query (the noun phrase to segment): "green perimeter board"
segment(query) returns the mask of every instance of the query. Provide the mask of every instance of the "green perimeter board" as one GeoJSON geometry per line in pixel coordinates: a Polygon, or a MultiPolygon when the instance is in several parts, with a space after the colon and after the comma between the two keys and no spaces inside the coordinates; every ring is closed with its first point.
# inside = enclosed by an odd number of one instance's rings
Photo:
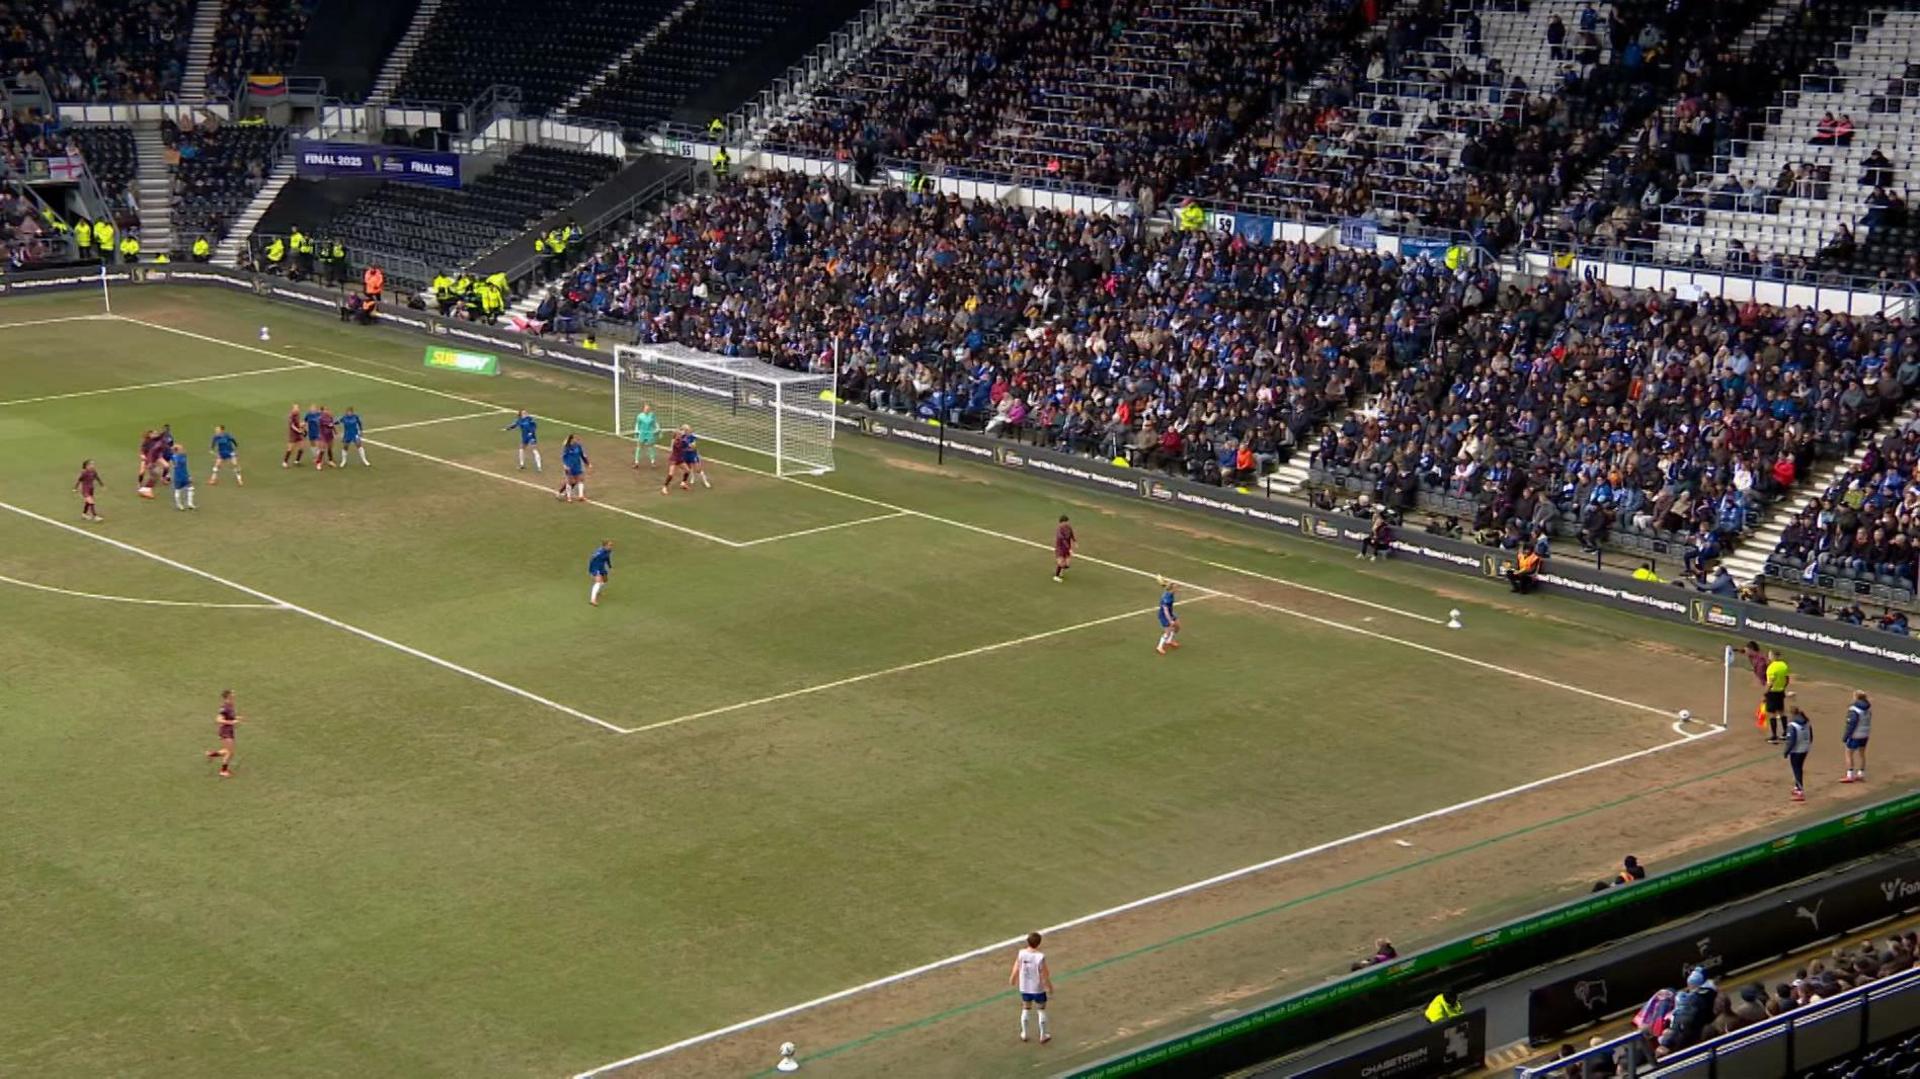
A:
{"type": "MultiPolygon", "coordinates": [[[[1149,616],[632,738],[622,738],[288,612],[142,609],[10,593],[0,624],[15,639],[4,781],[29,824],[0,836],[11,873],[0,906],[32,925],[0,1009],[0,1069],[178,1073],[246,1054],[286,1072],[547,1073],[588,1065],[1042,924],[1504,785],[1513,762],[1486,763],[1494,745],[1541,774],[1625,749],[1620,711],[1535,690],[1509,694],[1513,711],[1553,706],[1568,724],[1557,739],[1504,739],[1512,715],[1473,700],[1488,680],[1222,601],[1189,607],[1191,648],[1165,661],[1152,656],[1149,616]],[[1276,774],[1330,768],[1353,750],[1389,756],[1396,802],[1279,801],[1276,774]],[[244,675],[241,778],[222,787],[203,768],[214,690],[244,675]],[[1275,696],[1338,705],[1362,682],[1382,723],[1358,733],[1319,713],[1290,714],[1285,750],[1275,737],[1275,696]],[[1049,822],[1050,859],[1014,888],[1002,868],[1039,820],[1049,822]],[[1405,716],[1433,697],[1458,701],[1444,716],[1405,716]],[[1451,745],[1458,756],[1436,770],[1426,755],[1451,745]]],[[[274,375],[199,384],[200,418],[238,413],[271,434],[251,437],[248,490],[203,489],[199,518],[119,497],[105,532],[508,677],[561,699],[643,717],[805,685],[1152,605],[1151,582],[1087,565],[1065,587],[1045,584],[1047,554],[927,521],[889,521],[733,552],[622,518],[627,546],[606,608],[586,608],[584,564],[602,513],[435,464],[380,458],[373,474],[284,475],[267,459],[283,408],[274,375]],[[515,586],[477,597],[470,591],[505,576],[515,586]],[[781,605],[816,600],[799,618],[781,605]]],[[[70,517],[73,458],[126,445],[162,400],[141,392],[52,404],[61,420],[0,413],[0,500],[70,517]]],[[[1061,497],[1038,484],[939,482],[845,443],[834,485],[1003,530],[1046,536],[1061,497]]],[[[1190,546],[1248,559],[1243,536],[1177,536],[1148,517],[1091,510],[1084,529],[1111,558],[1160,565],[1190,546]]],[[[0,536],[27,535],[88,565],[62,585],[139,593],[155,579],[134,557],[17,517],[0,536]]],[[[417,353],[381,336],[283,318],[273,348],[313,344],[351,356],[326,361],[392,376],[417,353]]],[[[603,402],[576,380],[509,369],[486,399],[590,421],[603,402]]],[[[1321,584],[1432,610],[1442,601],[1399,583],[1289,558],[1321,584]]],[[[362,411],[430,418],[472,406],[369,384],[362,411]]],[[[764,485],[761,534],[777,534],[803,500],[844,501],[796,487],[764,485]]],[[[171,317],[242,341],[254,313],[199,305],[171,317]]],[[[1579,631],[1535,626],[1512,638],[1542,649],[1570,645],[1579,631]]],[[[0,365],[0,399],[14,399],[20,351],[0,365]]],[[[184,365],[227,350],[180,338],[184,365]]],[[[458,437],[444,425],[395,434],[396,442],[458,437]]],[[[169,338],[150,330],[137,381],[169,338]]],[[[91,360],[82,389],[109,386],[91,360]]]]}

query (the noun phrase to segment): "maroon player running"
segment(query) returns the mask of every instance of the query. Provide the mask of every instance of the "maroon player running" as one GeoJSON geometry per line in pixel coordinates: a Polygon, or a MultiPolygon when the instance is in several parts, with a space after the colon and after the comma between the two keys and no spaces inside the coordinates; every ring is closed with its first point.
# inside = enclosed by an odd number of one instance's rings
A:
{"type": "Polygon", "coordinates": [[[217,775],[223,778],[230,777],[232,764],[235,756],[235,725],[243,719],[237,713],[233,690],[227,689],[222,691],[220,708],[216,719],[219,747],[206,752],[207,760],[218,759],[222,762],[217,775]]]}
{"type": "Polygon", "coordinates": [[[82,519],[98,522],[103,519],[97,512],[95,497],[100,478],[91,458],[82,462],[82,466],[74,487],[83,497],[82,519]]]}
{"type": "Polygon", "coordinates": [[[1058,519],[1054,545],[1055,567],[1053,579],[1057,582],[1063,580],[1063,574],[1070,566],[1072,557],[1077,540],[1067,515],[1062,514],[1058,519]]]}

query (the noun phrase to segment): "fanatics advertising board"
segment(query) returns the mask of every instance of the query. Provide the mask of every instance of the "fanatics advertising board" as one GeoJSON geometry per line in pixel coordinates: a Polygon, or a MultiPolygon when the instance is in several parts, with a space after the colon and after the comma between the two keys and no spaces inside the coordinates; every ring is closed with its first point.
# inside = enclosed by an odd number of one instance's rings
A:
{"type": "Polygon", "coordinates": [[[1412,1032],[1358,1050],[1338,1059],[1299,1071],[1294,1064],[1286,1063],[1250,1073],[1247,1079],[1444,1079],[1481,1069],[1485,1063],[1487,1011],[1479,1009],[1450,1020],[1428,1024],[1412,1032]]]}
{"type": "MultiPolygon", "coordinates": [[[[1352,514],[1322,513],[1289,498],[1268,498],[1009,441],[906,417],[842,405],[835,420],[839,429],[930,451],[942,445],[945,452],[1089,489],[1138,497],[1334,544],[1358,546],[1369,522],[1352,514]]],[[[1685,622],[1723,632],[1735,643],[1752,637],[1770,646],[1824,654],[1906,673],[1920,673],[1920,639],[1800,615],[1788,609],[1714,597],[1670,585],[1646,585],[1562,558],[1553,558],[1540,577],[1542,595],[1564,595],[1675,622],[1685,622]]],[[[610,369],[602,354],[401,307],[383,307],[375,317],[382,324],[470,345],[496,355],[514,353],[558,366],[599,373],[610,369]]],[[[148,283],[214,285],[252,291],[264,298],[306,307],[337,309],[342,292],[310,284],[199,264],[179,267],[127,266],[109,268],[107,281],[115,287],[148,283]]],[[[1391,557],[1498,582],[1510,564],[1503,552],[1459,540],[1403,528],[1391,557]]],[[[0,276],[0,294],[100,286],[100,270],[77,267],[0,276]]]]}
{"type": "Polygon", "coordinates": [[[392,146],[296,139],[293,143],[297,176],[304,179],[378,179],[456,189],[461,186],[461,159],[459,154],[392,146]]]}

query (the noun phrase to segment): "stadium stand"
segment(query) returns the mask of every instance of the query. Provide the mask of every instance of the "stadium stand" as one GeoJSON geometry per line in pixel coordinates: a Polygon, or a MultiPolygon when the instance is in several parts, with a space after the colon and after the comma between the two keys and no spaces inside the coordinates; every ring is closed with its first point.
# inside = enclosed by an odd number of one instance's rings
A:
{"type": "Polygon", "coordinates": [[[937,0],[868,54],[842,79],[770,134],[771,146],[857,158],[893,155],[930,168],[1035,177],[1160,194],[1232,137],[1239,120],[1275,94],[1301,82],[1360,27],[1362,4],[1341,0],[1274,6],[1235,0],[1176,5],[1127,0],[1081,5],[1042,0],[998,8],[937,0]]]}
{"type": "MultiPolygon", "coordinates": [[[[433,267],[455,268],[511,240],[546,215],[571,203],[618,170],[620,164],[613,158],[546,147],[530,146],[518,149],[490,171],[455,191],[388,182],[346,208],[320,231],[362,250],[403,254],[433,267]]],[[[390,279],[416,286],[425,286],[397,264],[386,267],[390,279]]]]}
{"type": "Polygon", "coordinates": [[[138,168],[138,158],[132,128],[119,125],[75,125],[65,129],[65,133],[84,159],[102,194],[115,209],[117,219],[122,226],[135,223],[132,184],[138,168]]]}
{"type": "Polygon", "coordinates": [[[614,5],[597,0],[546,0],[533,18],[518,0],[446,0],[434,14],[426,35],[393,96],[403,99],[468,102],[495,83],[520,86],[527,111],[540,114],[558,105],[656,25],[677,5],[670,0],[639,0],[614,5]]]}
{"type": "MultiPolygon", "coordinates": [[[[1835,579],[1837,587],[1829,590],[1883,604],[1910,602],[1914,596],[1920,538],[1920,488],[1915,485],[1915,467],[1920,464],[1920,427],[1909,421],[1868,445],[1858,461],[1847,468],[1790,520],[1767,564],[1772,575],[1804,585],[1817,585],[1823,575],[1835,579]]],[[[1909,392],[1920,379],[1920,357],[1907,356],[1894,376],[1909,392]]]]}
{"type": "Polygon", "coordinates": [[[676,207],[566,276],[535,321],[564,316],[583,326],[600,319],[633,324],[633,338],[758,357],[799,369],[830,370],[839,356],[842,396],[872,407],[947,418],[991,433],[1174,471],[1212,483],[1250,478],[1275,463],[1367,384],[1369,369],[1397,350],[1409,356],[1493,292],[1491,271],[1456,275],[1438,264],[1308,245],[1255,246],[1195,231],[1143,237],[1115,220],[888,191],[863,196],[833,181],[765,173],[676,207]]]}
{"type": "Polygon", "coordinates": [[[243,84],[249,74],[287,74],[291,69],[310,15],[319,0],[228,0],[214,39],[207,76],[210,95],[217,99],[229,98],[243,84]]]}
{"type": "Polygon", "coordinates": [[[138,4],[124,0],[15,0],[0,10],[0,67],[13,74],[37,73],[56,100],[76,102],[123,101],[158,101],[178,92],[185,65],[193,7],[191,0],[147,0],[138,4]]]}
{"type": "Polygon", "coordinates": [[[212,243],[223,237],[233,220],[265,182],[273,161],[273,151],[286,128],[261,124],[209,122],[195,128],[181,129],[170,121],[162,121],[162,139],[177,156],[172,199],[174,229],[182,235],[206,237],[212,243]]]}
{"type": "Polygon", "coordinates": [[[692,6],[569,111],[582,116],[618,121],[630,129],[643,129],[668,119],[689,96],[774,38],[812,4],[807,0],[706,0],[692,6]]]}

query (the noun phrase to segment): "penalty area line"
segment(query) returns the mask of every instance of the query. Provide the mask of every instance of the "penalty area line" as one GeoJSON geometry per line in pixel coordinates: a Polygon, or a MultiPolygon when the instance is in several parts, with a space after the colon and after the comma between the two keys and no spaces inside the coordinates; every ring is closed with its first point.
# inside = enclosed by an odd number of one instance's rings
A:
{"type": "Polygon", "coordinates": [[[68,589],[0,575],[0,583],[37,591],[99,601],[177,608],[192,608],[230,610],[289,610],[284,604],[262,602],[250,603],[229,603],[173,600],[104,594],[68,589]]]}
{"type": "MultiPolygon", "coordinates": [[[[1057,934],[1175,899],[1295,862],[1494,803],[1575,778],[1650,757],[1719,732],[1718,727],[1706,735],[1672,740],[1490,793],[1272,858],[1063,922],[1040,930],[1043,935],[1057,934]]],[[[612,1071],[653,1060],[895,984],[1010,949],[1025,942],[1022,936],[988,944],[710,1031],[576,1074],[575,1079],[593,1079],[612,1071]]]]}
{"type": "Polygon", "coordinates": [[[820,526],[739,542],[737,546],[748,547],[793,539],[816,534],[911,516],[906,511],[888,513],[820,526]]]}
{"type": "Polygon", "coordinates": [[[0,500],[0,509],[129,553],[251,596],[265,604],[291,611],[516,696],[616,733],[626,733],[624,728],[579,710],[451,661],[369,631],[232,580],[131,544],[78,527],[0,500]]]}
{"type": "Polygon", "coordinates": [[[305,369],[306,365],[299,363],[202,376],[109,387],[96,389],[5,400],[0,400],[0,407],[16,406],[110,394],[243,378],[305,369]]]}
{"type": "MultiPolygon", "coordinates": [[[[881,669],[784,692],[696,712],[632,728],[621,733],[638,734],[835,689],[905,672],[1002,650],[1033,642],[1101,626],[1128,619],[1141,618],[1155,613],[1158,607],[1124,612],[973,648],[881,669]]],[[[1201,596],[1188,601],[1195,603],[1213,596],[1201,596]]]]}

